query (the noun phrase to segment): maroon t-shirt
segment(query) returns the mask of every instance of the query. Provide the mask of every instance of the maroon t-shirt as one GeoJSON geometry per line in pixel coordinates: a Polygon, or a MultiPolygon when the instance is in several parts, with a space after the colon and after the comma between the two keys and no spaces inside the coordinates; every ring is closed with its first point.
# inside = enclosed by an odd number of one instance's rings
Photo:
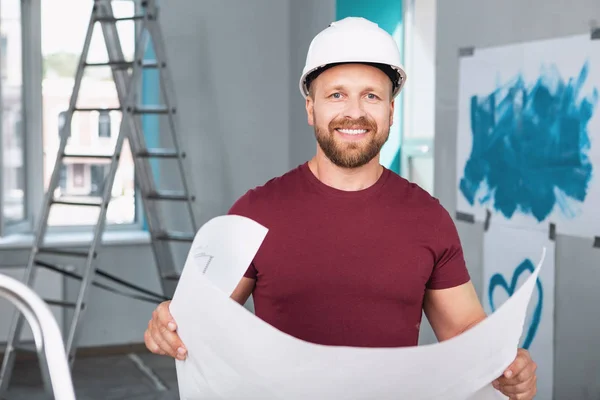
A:
{"type": "Polygon", "coordinates": [[[357,191],[341,191],[320,182],[305,163],[291,171],[247,192],[234,204],[229,213],[249,217],[270,230],[245,276],[257,279],[253,297],[256,316],[282,331],[298,338],[318,344],[372,347],[389,347],[417,345],[425,290],[449,288],[468,282],[469,278],[456,228],[450,216],[438,201],[421,188],[387,169],[373,186],[357,191]]]}

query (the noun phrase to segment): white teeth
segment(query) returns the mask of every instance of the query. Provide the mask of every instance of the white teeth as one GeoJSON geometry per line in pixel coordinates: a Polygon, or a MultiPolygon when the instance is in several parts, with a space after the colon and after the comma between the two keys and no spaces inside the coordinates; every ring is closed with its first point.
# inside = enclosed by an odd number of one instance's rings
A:
{"type": "Polygon", "coordinates": [[[352,135],[363,134],[367,132],[367,130],[363,129],[338,129],[341,133],[348,134],[352,135]]]}

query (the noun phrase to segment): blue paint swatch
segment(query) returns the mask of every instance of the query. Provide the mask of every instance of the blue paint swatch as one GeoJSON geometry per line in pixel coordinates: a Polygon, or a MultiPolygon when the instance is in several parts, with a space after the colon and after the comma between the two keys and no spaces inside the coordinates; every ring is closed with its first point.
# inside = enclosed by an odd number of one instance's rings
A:
{"type": "Polygon", "coordinates": [[[494,208],[510,220],[516,211],[534,216],[539,221],[543,221],[552,211],[556,205],[567,218],[574,218],[576,213],[569,203],[569,199],[585,202],[593,167],[587,155],[591,145],[587,125],[593,114],[598,101],[598,89],[594,88],[587,96],[583,97],[582,88],[588,76],[589,65],[586,61],[577,77],[564,81],[555,67],[544,69],[535,83],[527,85],[522,75],[518,75],[485,97],[472,96],[470,109],[473,146],[458,187],[470,205],[492,203],[494,208]]]}
{"type": "MultiPolygon", "coordinates": [[[[519,278],[526,271],[533,273],[535,269],[533,264],[530,259],[525,259],[515,270],[509,285],[505,279],[501,274],[497,273],[491,277],[488,292],[488,299],[491,310],[495,312],[496,308],[493,299],[494,290],[498,287],[502,288],[508,293],[509,297],[513,295],[519,278]]],[[[530,324],[527,330],[526,336],[522,348],[528,349],[533,341],[538,329],[541,319],[543,307],[543,289],[541,281],[538,276],[536,282],[536,286],[538,293],[538,300],[533,313],[530,324]]]]}

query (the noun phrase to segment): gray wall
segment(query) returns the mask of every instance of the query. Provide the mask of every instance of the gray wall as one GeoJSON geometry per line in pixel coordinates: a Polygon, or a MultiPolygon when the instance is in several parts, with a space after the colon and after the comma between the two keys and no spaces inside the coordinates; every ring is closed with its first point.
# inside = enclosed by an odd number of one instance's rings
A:
{"type": "Polygon", "coordinates": [[[297,1],[291,0],[290,25],[291,32],[289,45],[290,57],[290,110],[289,147],[290,167],[293,168],[312,157],[316,149],[316,142],[313,128],[308,125],[305,109],[305,101],[299,90],[299,81],[306,59],[306,55],[310,42],[315,35],[329,25],[335,19],[335,0],[309,0],[297,1]]]}
{"type": "MultiPolygon", "coordinates": [[[[313,35],[325,27],[334,17],[334,1],[247,0],[205,1],[169,0],[169,6],[162,9],[161,20],[179,107],[180,124],[191,166],[193,181],[198,196],[200,223],[227,211],[234,201],[247,190],[287,171],[310,157],[315,152],[313,132],[307,126],[303,101],[297,85],[308,45],[313,35]]],[[[113,295],[93,287],[81,337],[82,346],[118,345],[143,342],[143,334],[154,305],[113,295]]],[[[99,267],[151,290],[160,290],[152,255],[146,239],[117,240],[106,247],[100,260],[99,267]]],[[[21,276],[28,254],[27,244],[20,246],[0,245],[1,266],[0,273],[21,276]]],[[[73,296],[78,288],[74,283],[43,272],[36,286],[38,291],[51,298],[59,298],[64,293],[73,296]]],[[[6,301],[0,301],[0,321],[6,321],[12,314],[12,308],[6,301]]],[[[170,221],[182,220],[182,213],[167,210],[170,221]]],[[[160,180],[168,186],[171,170],[162,170],[160,180]]],[[[8,324],[0,325],[0,343],[6,340],[8,324]]],[[[69,262],[56,257],[57,264],[69,262]]],[[[182,262],[187,251],[181,251],[182,262]]]]}
{"type": "Polygon", "coordinates": [[[288,47],[290,35],[289,21],[290,1],[262,0],[244,1],[238,0],[193,2],[182,0],[173,0],[162,11],[162,24],[178,97],[182,129],[186,144],[190,151],[190,158],[196,189],[200,196],[199,205],[203,220],[227,211],[233,201],[251,187],[262,183],[273,175],[285,172],[289,166],[288,143],[290,60],[288,47]]]}
{"type": "MultiPolygon", "coordinates": [[[[455,144],[457,120],[458,74],[458,49],[462,47],[485,47],[589,32],[590,21],[600,21],[600,2],[596,0],[579,0],[572,2],[557,0],[510,0],[502,1],[454,0],[450,1],[438,1],[437,47],[435,172],[435,194],[453,214],[455,207],[455,144]]],[[[600,293],[597,289],[600,276],[600,249],[593,249],[591,240],[571,238],[558,235],[556,240],[555,367],[555,399],[599,399],[600,393],[600,293]]],[[[482,287],[482,255],[483,227],[479,224],[473,225],[459,222],[458,226],[470,270],[480,294],[482,287]]]]}

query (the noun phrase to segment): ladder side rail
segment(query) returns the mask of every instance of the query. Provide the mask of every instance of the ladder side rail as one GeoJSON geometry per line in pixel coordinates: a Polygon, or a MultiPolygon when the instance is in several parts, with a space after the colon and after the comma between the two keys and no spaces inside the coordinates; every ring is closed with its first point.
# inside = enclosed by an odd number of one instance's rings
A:
{"type": "MultiPolygon", "coordinates": [[[[159,239],[160,221],[164,221],[156,203],[146,198],[149,194],[155,190],[151,167],[148,159],[136,157],[139,152],[146,149],[140,118],[134,114],[137,98],[135,94],[138,88],[144,53],[147,47],[149,33],[146,28],[148,16],[147,11],[140,24],[140,28],[135,43],[135,53],[132,71],[129,77],[126,71],[113,69],[113,73],[121,103],[124,110],[122,118],[128,122],[128,138],[133,157],[136,178],[141,194],[141,199],[147,222],[155,260],[160,270],[166,266],[169,274],[173,268],[173,258],[170,246],[159,239]]],[[[115,60],[121,60],[124,58],[115,25],[115,23],[102,23],[110,59],[115,60]]],[[[165,295],[169,295],[161,276],[160,281],[165,295]]]]}
{"type": "Polygon", "coordinates": [[[174,88],[174,84],[170,70],[169,64],[166,59],[166,53],[163,35],[159,26],[156,14],[148,25],[154,47],[157,63],[159,66],[159,72],[161,85],[161,89],[167,109],[169,109],[168,119],[174,147],[179,156],[177,160],[184,192],[188,195],[186,202],[191,221],[190,222],[194,234],[198,229],[198,219],[194,206],[195,190],[194,185],[187,172],[187,168],[183,161],[182,152],[184,139],[179,136],[181,132],[178,118],[173,114],[177,114],[177,106],[175,102],[174,88]]]}
{"type": "MultiPolygon", "coordinates": [[[[89,296],[89,288],[95,274],[95,268],[91,265],[94,260],[94,255],[101,246],[102,238],[106,224],[106,216],[112,195],[112,189],[117,171],[121,153],[126,135],[125,131],[121,127],[115,146],[108,173],[105,179],[105,182],[98,220],[93,233],[93,237],[83,271],[82,278],[74,312],[72,319],[66,346],[70,364],[74,363],[77,342],[80,332],[81,326],[78,322],[85,310],[85,305],[89,296]]],[[[121,125],[125,124],[122,118],[121,125]]]]}

